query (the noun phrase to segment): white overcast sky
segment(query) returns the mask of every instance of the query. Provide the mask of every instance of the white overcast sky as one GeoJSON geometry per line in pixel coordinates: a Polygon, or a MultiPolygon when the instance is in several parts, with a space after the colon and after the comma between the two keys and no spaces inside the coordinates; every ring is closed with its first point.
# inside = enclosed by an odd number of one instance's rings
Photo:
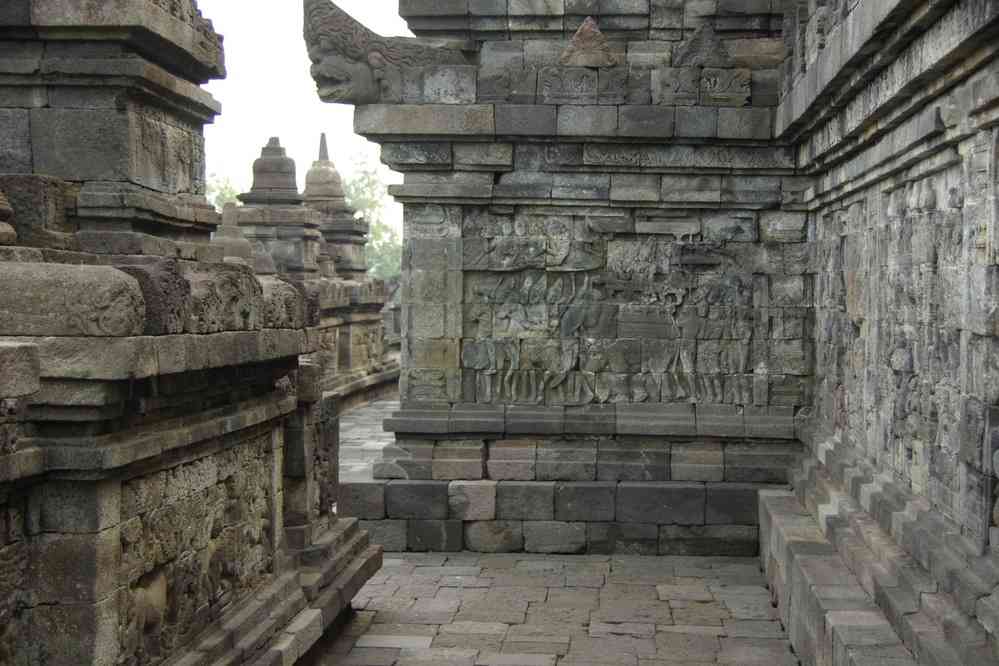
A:
{"type": "MultiPolygon", "coordinates": [[[[213,124],[206,127],[207,173],[230,179],[240,192],[248,190],[252,181],[252,163],[270,136],[279,136],[289,155],[296,160],[300,187],[304,187],[304,175],[317,155],[320,132],[327,132],[332,159],[342,175],[347,175],[360,157],[376,161],[377,146],[352,133],[353,106],[324,104],[318,99],[303,38],[303,8],[301,0],[197,0],[203,15],[213,21],[217,32],[223,35],[228,77],[211,83],[206,88],[222,103],[222,113],[213,124]]],[[[339,0],[339,6],[369,27],[383,35],[410,35],[404,22],[398,15],[398,3],[394,0],[339,0]]],[[[391,205],[386,215],[393,224],[401,226],[401,208],[391,205]]],[[[384,169],[387,182],[401,182],[401,177],[384,169]]]]}

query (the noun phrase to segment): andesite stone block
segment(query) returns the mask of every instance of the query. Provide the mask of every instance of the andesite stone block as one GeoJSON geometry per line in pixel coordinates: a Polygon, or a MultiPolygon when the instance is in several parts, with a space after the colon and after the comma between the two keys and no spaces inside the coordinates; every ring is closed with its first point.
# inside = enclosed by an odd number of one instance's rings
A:
{"type": "Polygon", "coordinates": [[[672,482],[656,483],[623,482],[618,485],[617,498],[617,518],[618,522],[637,523],[652,523],[662,525],[703,525],[705,521],[705,485],[697,483],[672,482]]]}
{"type": "Polygon", "coordinates": [[[540,481],[500,481],[497,486],[497,518],[501,520],[526,520],[541,521],[554,519],[555,513],[555,483],[540,481]]]}
{"type": "Polygon", "coordinates": [[[481,522],[469,522],[464,525],[465,547],[469,550],[488,553],[518,552],[524,549],[524,542],[523,525],[521,521],[513,520],[490,520],[481,522]]]}
{"type": "Polygon", "coordinates": [[[575,523],[556,521],[525,521],[523,524],[525,551],[531,553],[572,554],[585,552],[587,546],[586,533],[586,523],[579,522],[575,523]]]}
{"type": "Polygon", "coordinates": [[[410,519],[408,523],[408,549],[412,551],[451,552],[461,551],[463,546],[463,523],[459,520],[426,520],[410,519]]]}
{"type": "Polygon", "coordinates": [[[555,490],[555,518],[560,521],[573,522],[581,521],[586,522],[612,521],[615,516],[615,502],[617,490],[617,484],[613,482],[573,482],[569,483],[557,483],[555,490]]]}
{"type": "Polygon", "coordinates": [[[447,518],[448,512],[448,485],[447,481],[407,480],[392,480],[387,483],[385,487],[386,508],[389,518],[437,519],[442,520],[447,518]]]}
{"type": "Polygon", "coordinates": [[[385,518],[385,481],[373,481],[371,482],[352,482],[340,484],[337,507],[338,515],[369,520],[380,520],[385,518]]]}
{"type": "Polygon", "coordinates": [[[490,480],[480,480],[478,481],[452,481],[448,488],[450,513],[450,518],[468,521],[489,521],[496,518],[496,492],[497,482],[490,480]]]}

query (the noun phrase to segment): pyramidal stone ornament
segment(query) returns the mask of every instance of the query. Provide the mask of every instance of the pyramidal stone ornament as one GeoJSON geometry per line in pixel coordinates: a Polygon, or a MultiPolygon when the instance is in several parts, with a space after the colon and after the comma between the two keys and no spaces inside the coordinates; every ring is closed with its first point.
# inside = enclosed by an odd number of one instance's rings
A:
{"type": "Polygon", "coordinates": [[[238,195],[239,200],[246,204],[275,204],[300,205],[304,199],[297,190],[296,169],[295,161],[287,156],[286,151],[280,144],[279,138],[273,136],[261,152],[261,156],[253,164],[253,184],[250,192],[238,195]]]}
{"type": "Polygon", "coordinates": [[[341,177],[329,156],[326,135],[322,134],[320,141],[319,157],[313,164],[306,176],[305,202],[308,207],[318,212],[320,217],[320,228],[325,241],[323,249],[335,267],[336,274],[346,279],[363,280],[368,270],[364,250],[368,240],[369,223],[364,218],[359,219],[346,201],[341,177]]]}
{"type": "Polygon", "coordinates": [[[607,38],[600,30],[596,21],[591,17],[587,17],[575,34],[568,46],[561,56],[560,63],[565,66],[573,66],[597,68],[617,66],[619,61],[612,51],[607,38]]]}
{"type": "Polygon", "coordinates": [[[711,26],[703,26],[688,40],[680,44],[674,51],[673,62],[673,67],[698,67],[729,68],[734,65],[728,49],[711,26]]]}

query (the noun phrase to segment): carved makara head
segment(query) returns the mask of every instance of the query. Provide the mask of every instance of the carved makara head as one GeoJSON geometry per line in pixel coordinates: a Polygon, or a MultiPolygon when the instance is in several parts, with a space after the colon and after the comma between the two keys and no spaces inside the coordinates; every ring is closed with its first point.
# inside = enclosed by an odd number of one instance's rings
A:
{"type": "Polygon", "coordinates": [[[467,64],[460,50],[445,48],[434,48],[406,38],[384,38],[373,32],[354,19],[330,0],[304,0],[305,39],[312,64],[311,73],[317,84],[319,97],[326,102],[360,104],[376,103],[380,101],[383,81],[391,79],[389,70],[395,70],[397,80],[400,67],[439,64],[467,64]]]}

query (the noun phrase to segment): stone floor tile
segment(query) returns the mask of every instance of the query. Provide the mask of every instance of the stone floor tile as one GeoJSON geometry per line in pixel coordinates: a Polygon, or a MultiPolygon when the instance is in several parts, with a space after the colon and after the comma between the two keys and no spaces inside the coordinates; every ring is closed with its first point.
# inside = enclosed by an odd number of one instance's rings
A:
{"type": "Polygon", "coordinates": [[[537,602],[542,602],[546,601],[550,590],[546,587],[514,586],[494,586],[489,589],[486,594],[486,598],[491,601],[501,602],[510,601],[537,602]]]}
{"type": "Polygon", "coordinates": [[[670,624],[674,621],[672,610],[667,602],[643,600],[617,600],[610,602],[602,602],[599,608],[591,613],[591,622],[595,621],[611,623],[670,624]]]}
{"type": "Polygon", "coordinates": [[[509,601],[502,603],[492,601],[487,598],[485,602],[465,602],[461,604],[461,609],[455,617],[455,621],[489,622],[493,621],[511,624],[521,624],[525,622],[529,602],[509,601]]]}
{"type": "Polygon", "coordinates": [[[609,582],[600,589],[600,596],[601,602],[617,600],[627,600],[631,601],[640,600],[658,600],[658,595],[655,585],[617,584],[609,582]]]}
{"type": "Polygon", "coordinates": [[[683,633],[661,632],[656,634],[655,641],[657,652],[657,658],[661,659],[679,661],[698,661],[713,662],[721,650],[720,640],[717,636],[683,633]]]}
{"type": "Polygon", "coordinates": [[[433,624],[410,624],[388,623],[376,623],[370,625],[366,634],[375,635],[395,635],[418,636],[426,636],[433,637],[438,633],[439,625],[433,624]]]}
{"type": "Polygon", "coordinates": [[[699,601],[710,602],[716,599],[704,584],[684,584],[682,585],[657,585],[658,599],[666,601],[676,600],[699,601]]]}
{"type": "Polygon", "coordinates": [[[509,654],[490,652],[483,652],[479,654],[476,662],[476,666],[555,666],[558,656],[553,654],[549,655],[541,654],[509,654]]]}
{"type": "Polygon", "coordinates": [[[731,637],[754,638],[783,638],[784,631],[779,622],[775,621],[753,620],[733,620],[724,622],[725,636],[731,637]]]}
{"type": "Polygon", "coordinates": [[[534,623],[547,622],[555,622],[571,624],[585,625],[589,623],[591,610],[590,606],[579,607],[554,605],[547,603],[536,603],[532,602],[529,607],[526,621],[534,623]]]}
{"type": "Polygon", "coordinates": [[[593,609],[599,606],[600,593],[598,589],[570,588],[554,588],[549,591],[547,600],[548,606],[561,606],[593,609]]]}
{"type": "Polygon", "coordinates": [[[430,636],[420,636],[389,634],[369,634],[359,638],[354,648],[429,648],[434,639],[430,636]]]}
{"type": "Polygon", "coordinates": [[[721,638],[722,648],[718,655],[718,663],[723,664],[755,665],[780,666],[797,666],[798,661],[790,650],[787,641],[778,639],[744,638],[721,638]]]}
{"type": "Polygon", "coordinates": [[[655,636],[657,627],[653,624],[639,623],[607,623],[595,621],[590,623],[589,628],[589,635],[593,637],[616,636],[627,636],[639,638],[651,638],[655,636]]]}
{"type": "Polygon", "coordinates": [[[601,574],[580,574],[567,572],[565,576],[565,584],[567,588],[601,588],[606,582],[605,576],[601,574]]]}
{"type": "Polygon", "coordinates": [[[475,666],[478,650],[443,648],[402,650],[395,666],[475,666]]]}
{"type": "Polygon", "coordinates": [[[454,576],[443,576],[440,581],[440,585],[443,587],[482,588],[492,587],[493,579],[476,576],[470,576],[456,575],[454,576]]]}
{"type": "Polygon", "coordinates": [[[482,570],[480,566],[454,566],[447,565],[443,566],[417,566],[413,575],[435,576],[439,577],[448,576],[478,576],[482,570]]]}
{"type": "MultiPolygon", "coordinates": [[[[330,666],[336,665],[353,666],[391,666],[396,663],[400,653],[400,649],[388,648],[354,648],[345,656],[335,661],[329,661],[330,666]]],[[[316,666],[327,666],[322,661],[316,666]]]]}
{"type": "Polygon", "coordinates": [[[442,624],[450,623],[454,618],[461,603],[456,600],[434,599],[420,599],[401,609],[385,610],[379,610],[375,618],[375,622],[382,623],[442,624]]]}
{"type": "Polygon", "coordinates": [[[670,606],[672,611],[674,624],[707,625],[722,625],[724,620],[733,618],[728,609],[716,602],[703,602],[671,601],[670,606]]]}
{"type": "Polygon", "coordinates": [[[489,590],[488,588],[470,588],[448,587],[440,587],[435,598],[440,599],[456,599],[461,601],[478,602],[486,600],[489,590]]]}

